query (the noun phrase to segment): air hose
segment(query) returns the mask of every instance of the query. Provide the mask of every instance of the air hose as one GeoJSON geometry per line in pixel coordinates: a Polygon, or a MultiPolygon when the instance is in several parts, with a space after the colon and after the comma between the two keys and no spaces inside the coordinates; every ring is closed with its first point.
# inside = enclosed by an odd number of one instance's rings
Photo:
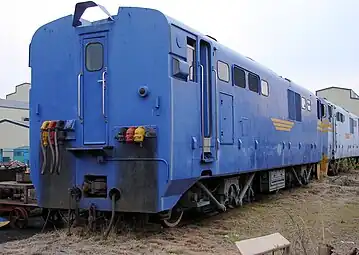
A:
{"type": "MultiPolygon", "coordinates": [[[[46,149],[45,146],[41,140],[41,148],[43,156],[43,161],[41,169],[41,174],[43,175],[45,171],[46,167],[47,159],[46,149]]],[[[40,135],[43,136],[43,134],[40,135]]]]}
{"type": "Polygon", "coordinates": [[[116,195],[117,194],[113,193],[111,198],[112,200],[112,212],[110,221],[109,225],[104,234],[104,238],[108,238],[107,237],[109,233],[112,228],[114,220],[115,214],[116,199],[116,195]]]}
{"type": "Polygon", "coordinates": [[[70,232],[71,228],[71,207],[72,201],[75,201],[75,207],[74,211],[75,217],[75,225],[79,215],[78,207],[78,203],[81,198],[81,190],[77,187],[73,187],[69,189],[69,199],[68,218],[68,235],[69,235],[72,233],[70,232]]]}
{"type": "Polygon", "coordinates": [[[57,174],[60,174],[61,167],[60,148],[60,144],[62,144],[62,140],[63,138],[61,134],[61,132],[63,129],[65,125],[65,122],[61,120],[57,122],[55,129],[54,139],[55,147],[55,152],[56,156],[55,167],[57,174]],[[60,140],[61,138],[61,142],[60,140]]]}
{"type": "Polygon", "coordinates": [[[69,201],[68,216],[68,230],[67,235],[70,235],[71,233],[71,207],[72,195],[70,190],[69,194],[68,203],[69,201]]]}
{"type": "Polygon", "coordinates": [[[57,173],[59,174],[58,164],[59,160],[59,155],[58,140],[58,132],[59,131],[55,130],[54,138],[55,154],[55,168],[57,173]]]}
{"type": "Polygon", "coordinates": [[[41,149],[43,157],[43,161],[41,169],[41,174],[45,174],[44,173],[46,169],[47,161],[47,153],[48,137],[49,133],[48,135],[47,129],[49,124],[49,121],[44,121],[42,125],[41,126],[40,141],[41,149]]]}
{"type": "MultiPolygon", "coordinates": [[[[48,139],[50,148],[52,157],[50,169],[50,172],[52,175],[54,166],[55,160],[55,154],[51,139],[51,137],[49,134],[48,139]]],[[[49,128],[49,132],[50,134],[50,130],[49,128]]]]}

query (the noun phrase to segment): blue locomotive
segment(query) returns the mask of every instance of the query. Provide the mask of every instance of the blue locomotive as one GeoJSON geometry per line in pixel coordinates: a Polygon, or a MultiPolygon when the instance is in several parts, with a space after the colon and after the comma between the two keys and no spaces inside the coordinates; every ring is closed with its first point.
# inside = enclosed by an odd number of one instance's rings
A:
{"type": "MultiPolygon", "coordinates": [[[[106,212],[131,212],[155,215],[167,226],[176,226],[180,221],[184,211],[191,209],[206,211],[215,209],[224,211],[229,207],[241,205],[245,199],[250,200],[256,192],[270,192],[297,184],[306,184],[325,159],[359,155],[358,141],[351,137],[340,145],[333,138],[333,121],[340,122],[337,132],[349,132],[340,120],[344,110],[317,96],[306,89],[262,66],[253,60],[228,49],[210,36],[204,35],[156,10],[141,8],[120,7],[116,15],[110,15],[103,6],[99,7],[108,15],[108,19],[92,22],[80,19],[86,8],[97,6],[93,1],[77,3],[74,14],[58,19],[39,28],[33,36],[30,47],[30,60],[32,83],[30,94],[30,113],[31,177],[36,189],[39,206],[47,209],[92,210],[106,212]],[[345,147],[349,141],[355,146],[348,155],[345,147]],[[332,116],[338,111],[338,121],[332,116]]],[[[345,117],[359,120],[356,116],[346,112],[345,117]]]]}

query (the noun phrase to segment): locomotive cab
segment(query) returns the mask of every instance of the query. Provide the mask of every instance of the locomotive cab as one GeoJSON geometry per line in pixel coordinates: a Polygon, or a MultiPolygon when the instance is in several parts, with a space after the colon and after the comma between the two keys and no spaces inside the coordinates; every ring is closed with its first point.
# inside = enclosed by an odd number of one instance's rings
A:
{"type": "Polygon", "coordinates": [[[80,18],[87,8],[98,6],[93,1],[77,3],[74,14],[61,18],[39,28],[33,36],[30,48],[30,62],[32,81],[30,96],[31,135],[30,140],[32,151],[32,179],[37,191],[38,202],[41,207],[57,209],[80,208],[87,209],[94,206],[101,211],[111,211],[115,200],[115,211],[156,213],[171,205],[161,201],[168,181],[170,154],[170,133],[166,131],[170,126],[170,80],[168,74],[168,53],[170,46],[168,22],[165,16],[158,11],[141,8],[120,8],[117,15],[112,16],[101,6],[108,18],[104,20],[90,22],[80,18]],[[159,136],[158,130],[163,130],[159,136]]]}

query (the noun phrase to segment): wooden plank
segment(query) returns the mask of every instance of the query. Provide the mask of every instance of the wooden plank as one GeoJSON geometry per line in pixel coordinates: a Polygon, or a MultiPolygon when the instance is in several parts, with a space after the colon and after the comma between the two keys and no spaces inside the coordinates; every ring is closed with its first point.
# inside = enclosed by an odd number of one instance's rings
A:
{"type": "Polygon", "coordinates": [[[0,207],[3,206],[21,206],[34,207],[38,207],[37,203],[36,205],[36,200],[30,200],[30,198],[28,203],[24,203],[23,201],[18,200],[14,200],[0,199],[0,207]]]}
{"type": "Polygon", "coordinates": [[[278,233],[268,235],[249,239],[236,242],[235,243],[241,255],[261,255],[270,252],[277,251],[283,249],[289,249],[290,245],[290,242],[280,234],[278,233]]]}
{"type": "Polygon", "coordinates": [[[4,182],[0,182],[0,187],[3,188],[21,188],[26,187],[30,189],[33,189],[34,187],[35,186],[31,183],[19,183],[15,181],[2,181],[4,182]]]}

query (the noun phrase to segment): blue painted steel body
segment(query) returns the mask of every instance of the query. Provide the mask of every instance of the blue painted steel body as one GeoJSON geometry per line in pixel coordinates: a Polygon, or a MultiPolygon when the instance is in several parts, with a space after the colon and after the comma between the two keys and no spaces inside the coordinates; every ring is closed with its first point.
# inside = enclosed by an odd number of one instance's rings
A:
{"type": "MultiPolygon", "coordinates": [[[[89,23],[84,21],[82,26],[72,27],[73,17],[67,16],[45,25],[38,30],[33,37],[30,49],[30,65],[32,69],[32,86],[30,94],[30,113],[31,177],[38,192],[38,202],[41,207],[52,208],[67,208],[67,190],[73,186],[81,187],[85,175],[105,175],[107,179],[107,192],[114,188],[121,189],[126,182],[135,182],[132,178],[122,179],[122,162],[156,162],[156,184],[155,189],[154,206],[144,207],[127,204],[120,211],[158,212],[171,209],[185,192],[199,179],[204,171],[211,171],[212,176],[222,176],[320,162],[323,154],[328,154],[328,135],[318,130],[317,98],[314,94],[290,81],[281,77],[252,60],[229,49],[208,37],[155,10],[139,8],[120,8],[118,14],[112,17],[114,21],[106,20],[89,23]],[[75,153],[68,153],[61,173],[50,177],[40,174],[40,127],[45,120],[76,120],[74,139],[67,142],[67,146],[74,150],[87,151],[111,146],[119,151],[119,142],[114,138],[120,127],[152,125],[157,128],[157,146],[154,154],[148,158],[138,159],[119,153],[113,158],[102,162],[86,153],[80,156],[75,153]],[[257,75],[269,83],[269,96],[263,96],[260,89],[257,93],[233,84],[233,65],[257,75]],[[86,59],[84,55],[88,43],[102,43],[104,52],[103,65],[94,71],[87,71],[85,67],[86,59]],[[301,121],[290,120],[288,114],[300,102],[296,99],[288,103],[288,89],[311,101],[311,110],[300,108],[301,121]],[[187,44],[189,39],[194,39],[197,58],[194,81],[188,81],[187,44]],[[231,74],[227,82],[218,78],[217,60],[229,64],[231,74]],[[202,162],[203,144],[208,135],[208,157],[202,162]],[[138,91],[143,86],[148,87],[148,96],[140,97],[138,91]],[[58,184],[61,178],[68,178],[62,184],[58,184]],[[49,189],[52,184],[56,189],[49,189]]],[[[111,199],[107,198],[84,198],[80,200],[80,208],[87,208],[94,203],[99,210],[111,210],[111,199]]],[[[149,194],[138,192],[138,196],[145,197],[149,194]]]]}

